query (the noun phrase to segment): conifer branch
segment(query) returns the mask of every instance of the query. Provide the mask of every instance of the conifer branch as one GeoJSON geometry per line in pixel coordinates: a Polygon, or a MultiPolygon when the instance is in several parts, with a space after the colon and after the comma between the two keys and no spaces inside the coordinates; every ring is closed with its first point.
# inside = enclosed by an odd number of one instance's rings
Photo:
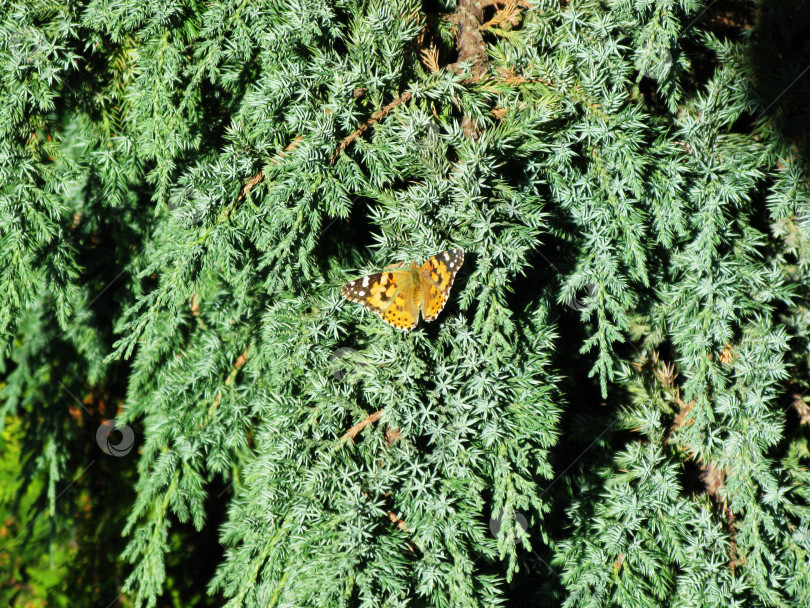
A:
{"type": "MultiPolygon", "coordinates": [[[[246,608],[377,605],[495,605],[508,601],[511,589],[532,588],[537,604],[636,606],[643,599],[689,605],[801,605],[810,596],[806,427],[784,423],[783,403],[792,422],[809,423],[808,372],[810,253],[810,191],[802,141],[786,135],[807,98],[801,49],[768,35],[766,5],[750,36],[704,31],[699,9],[651,3],[641,12],[626,3],[546,3],[531,11],[526,0],[473,0],[432,3],[297,3],[295,12],[193,2],[179,19],[162,20],[159,0],[84,3],[81,11],[9,9],[1,55],[4,196],[0,198],[0,414],[5,456],[0,456],[0,485],[12,479],[19,455],[30,455],[24,476],[45,474],[41,506],[60,498],[30,529],[39,538],[50,524],[59,560],[71,525],[85,539],[95,538],[97,517],[70,517],[86,500],[129,538],[133,608],[148,608],[189,583],[166,563],[182,559],[197,572],[223,544],[227,549],[208,586],[210,602],[246,608]],[[444,311],[403,341],[395,332],[373,341],[367,324],[384,321],[337,307],[336,282],[369,244],[369,232],[389,262],[464,244],[471,252],[444,311]],[[81,442],[88,419],[118,404],[143,447],[113,461],[103,493],[57,491],[96,443],[81,442]],[[542,531],[531,555],[484,525],[494,504],[520,507],[528,523],[561,531],[552,544],[542,531]],[[375,363],[361,375],[323,372],[343,343],[368,348],[375,363]],[[334,118],[346,130],[326,143],[327,157],[303,153],[310,129],[328,130],[334,118]],[[228,508],[209,518],[209,480],[232,473],[228,508]],[[335,246],[323,246],[323,218],[362,214],[335,246]],[[402,420],[379,427],[381,402],[401,376],[410,380],[396,395],[402,420]],[[673,361],[630,366],[634,354],[621,345],[665,349],[673,361]],[[584,425],[563,424],[563,409],[595,401],[601,387],[607,407],[584,407],[584,425]],[[229,230],[197,223],[214,208],[245,221],[229,230]],[[109,504],[121,485],[138,476],[135,503],[109,504]],[[560,569],[559,584],[537,587],[545,556],[560,569]],[[640,440],[599,441],[621,419],[640,440]],[[178,213],[142,213],[146,191],[176,209],[178,213]],[[92,403],[59,409],[62,390],[87,394],[92,403]],[[701,469],[700,492],[685,492],[691,470],[689,458],[701,469]],[[363,163],[338,162],[360,136],[363,163]],[[566,261],[562,287],[542,258],[566,261]],[[587,445],[574,462],[554,472],[552,463],[587,445]],[[85,49],[74,37],[86,28],[100,44],[85,49]],[[257,222],[246,208],[233,213],[248,196],[256,200],[257,222]],[[376,99],[357,119],[357,98],[376,99]],[[340,421],[363,420],[339,436],[340,421]],[[776,104],[771,119],[750,118],[776,104]],[[375,202],[352,208],[357,194],[375,202]],[[258,174],[252,150],[264,150],[258,174]]],[[[27,543],[4,574],[27,571],[40,582],[41,543],[27,543]]],[[[87,585],[74,591],[93,606],[109,604],[87,585]]],[[[54,603],[71,604],[53,586],[54,603]]]]}
{"type": "MultiPolygon", "coordinates": [[[[256,175],[252,177],[242,189],[233,207],[229,208],[225,211],[225,218],[229,217],[231,213],[252,189],[254,187],[264,179],[265,175],[263,170],[261,170],[256,175]]],[[[278,154],[276,159],[269,161],[271,165],[275,164],[298,146],[303,139],[303,136],[296,136],[293,140],[283,151],[278,154]]]]}
{"type": "Polygon", "coordinates": [[[227,386],[228,385],[232,384],[236,376],[241,368],[243,367],[247,360],[248,352],[250,347],[248,345],[234,363],[233,368],[225,382],[227,386]]]}
{"type": "MultiPolygon", "coordinates": [[[[238,198],[237,199],[237,203],[241,202],[250,191],[255,186],[264,178],[264,173],[261,169],[258,174],[251,178],[248,182],[243,188],[238,198]]],[[[230,210],[227,211],[230,213],[230,210]]]]}
{"type": "Polygon", "coordinates": [[[366,426],[379,420],[383,412],[380,410],[370,415],[365,419],[352,427],[341,437],[341,440],[351,440],[366,426]]]}
{"type": "Polygon", "coordinates": [[[363,123],[353,132],[342,141],[330,158],[330,163],[334,163],[340,153],[348,147],[352,142],[369,128],[378,122],[392,110],[401,104],[406,103],[411,99],[413,93],[407,92],[400,97],[391,102],[373,115],[363,123]]]}

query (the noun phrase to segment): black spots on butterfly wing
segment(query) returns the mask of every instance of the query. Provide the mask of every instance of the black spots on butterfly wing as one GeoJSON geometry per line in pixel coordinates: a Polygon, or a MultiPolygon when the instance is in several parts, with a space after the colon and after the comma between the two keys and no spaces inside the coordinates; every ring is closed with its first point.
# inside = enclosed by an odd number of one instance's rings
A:
{"type": "Polygon", "coordinates": [[[432,321],[436,318],[446,305],[454,279],[464,260],[464,252],[458,248],[438,253],[427,260],[420,269],[423,282],[424,300],[422,304],[422,314],[425,321],[432,321]]]}
{"type": "Polygon", "coordinates": [[[400,330],[410,331],[417,326],[420,312],[426,321],[433,321],[445,306],[456,274],[464,262],[464,252],[460,249],[454,248],[439,253],[428,259],[420,268],[421,286],[414,285],[412,281],[410,271],[396,270],[372,274],[352,281],[343,286],[342,293],[346,299],[363,305],[380,316],[385,322],[400,330]]]}
{"type": "Polygon", "coordinates": [[[448,300],[446,294],[441,292],[436,286],[431,283],[426,283],[424,287],[424,300],[422,306],[422,316],[426,322],[430,322],[436,319],[445,306],[448,300]]]}
{"type": "Polygon", "coordinates": [[[444,262],[449,273],[449,286],[452,286],[455,277],[464,262],[464,251],[460,249],[450,249],[434,257],[444,262]]]}
{"type": "Polygon", "coordinates": [[[354,302],[365,304],[372,298],[372,287],[376,284],[380,283],[380,278],[383,273],[377,273],[354,280],[344,285],[341,291],[342,295],[347,299],[354,302]]]}
{"type": "Polygon", "coordinates": [[[399,330],[410,331],[418,324],[418,310],[413,304],[413,300],[411,292],[403,289],[400,293],[397,294],[387,308],[382,316],[383,320],[399,330]]]}
{"type": "Polygon", "coordinates": [[[408,331],[415,326],[413,315],[404,307],[411,285],[408,272],[400,271],[390,271],[369,275],[352,281],[343,286],[342,293],[348,300],[361,304],[378,315],[386,322],[397,328],[408,331]],[[393,305],[398,302],[397,306],[393,305]]]}
{"type": "Polygon", "coordinates": [[[464,259],[464,252],[459,249],[452,249],[440,253],[428,259],[420,269],[423,280],[433,284],[446,296],[452,286],[456,275],[463,263],[464,259]]]}
{"type": "Polygon", "coordinates": [[[452,284],[453,279],[463,264],[464,260],[464,252],[459,249],[451,249],[432,256],[426,261],[421,268],[423,276],[433,281],[440,289],[444,289],[446,283],[452,284]]]}

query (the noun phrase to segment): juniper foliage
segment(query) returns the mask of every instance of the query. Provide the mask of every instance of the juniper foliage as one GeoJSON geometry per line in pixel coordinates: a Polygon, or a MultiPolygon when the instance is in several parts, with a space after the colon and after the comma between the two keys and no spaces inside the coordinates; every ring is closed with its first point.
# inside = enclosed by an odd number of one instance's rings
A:
{"type": "Polygon", "coordinates": [[[806,150],[809,49],[799,36],[807,7],[759,2],[721,11],[695,1],[455,2],[333,0],[177,2],[94,0],[79,3],[5,2],[0,30],[0,172],[0,331],[4,444],[20,452],[23,480],[36,480],[38,513],[23,518],[9,496],[0,496],[14,523],[0,567],[18,577],[42,567],[36,550],[10,557],[29,529],[61,548],[85,528],[74,512],[88,500],[90,514],[114,513],[94,533],[98,544],[122,530],[126,544],[117,576],[75,596],[51,582],[25,592],[88,607],[115,596],[126,605],[224,603],[228,606],[801,606],[810,601],[810,531],[807,429],[809,199],[806,150]],[[437,321],[405,334],[339,297],[342,283],[395,262],[418,261],[454,245],[467,253],[449,304],[437,321]],[[118,459],[97,450],[96,429],[107,416],[136,431],[138,450],[118,459]],[[133,500],[124,491],[135,476],[133,500]]]}

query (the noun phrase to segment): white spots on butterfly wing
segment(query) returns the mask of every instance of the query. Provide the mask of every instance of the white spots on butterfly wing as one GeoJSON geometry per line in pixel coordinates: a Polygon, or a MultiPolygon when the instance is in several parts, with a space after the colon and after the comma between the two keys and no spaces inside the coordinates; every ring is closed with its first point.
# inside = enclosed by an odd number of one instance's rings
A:
{"type": "Polygon", "coordinates": [[[358,295],[362,297],[366,295],[365,294],[366,292],[362,290],[361,289],[358,293],[358,295]]]}
{"type": "MultiPolygon", "coordinates": [[[[363,278],[362,282],[362,286],[364,287],[368,287],[369,281],[369,277],[367,276],[363,278]]],[[[355,282],[351,283],[354,284],[354,283],[355,282]]]]}

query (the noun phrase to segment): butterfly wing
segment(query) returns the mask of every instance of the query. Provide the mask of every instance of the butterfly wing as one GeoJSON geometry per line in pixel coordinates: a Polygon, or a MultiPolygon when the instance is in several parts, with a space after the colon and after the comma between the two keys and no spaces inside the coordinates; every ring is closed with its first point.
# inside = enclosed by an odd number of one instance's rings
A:
{"type": "Polygon", "coordinates": [[[413,287],[410,277],[410,272],[392,270],[387,272],[371,274],[346,284],[342,289],[342,295],[349,300],[363,305],[370,310],[378,315],[386,322],[398,329],[410,331],[418,324],[418,310],[413,303],[413,287]]]}
{"type": "Polygon", "coordinates": [[[464,260],[464,252],[459,249],[450,249],[432,257],[423,264],[420,270],[422,280],[423,298],[421,309],[424,321],[433,321],[446,305],[454,279],[464,260]]]}

